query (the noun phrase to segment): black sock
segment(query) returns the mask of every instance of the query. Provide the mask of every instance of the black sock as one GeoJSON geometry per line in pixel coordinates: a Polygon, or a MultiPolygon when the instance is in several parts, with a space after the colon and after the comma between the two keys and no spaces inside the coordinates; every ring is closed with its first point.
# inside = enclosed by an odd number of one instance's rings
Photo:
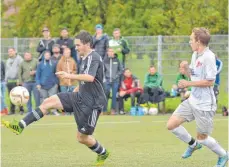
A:
{"type": "Polygon", "coordinates": [[[195,139],[193,137],[189,143],[187,144],[192,145],[195,143],[195,139]]]}
{"type": "Polygon", "coordinates": [[[33,111],[29,113],[19,122],[19,126],[22,128],[24,128],[30,124],[36,121],[37,121],[44,116],[41,110],[39,109],[41,108],[36,108],[35,110],[31,110],[33,111]]]}
{"type": "Polygon", "coordinates": [[[106,149],[102,146],[96,141],[95,145],[91,147],[88,148],[92,150],[92,151],[98,153],[96,154],[105,155],[106,153],[106,149]]]}

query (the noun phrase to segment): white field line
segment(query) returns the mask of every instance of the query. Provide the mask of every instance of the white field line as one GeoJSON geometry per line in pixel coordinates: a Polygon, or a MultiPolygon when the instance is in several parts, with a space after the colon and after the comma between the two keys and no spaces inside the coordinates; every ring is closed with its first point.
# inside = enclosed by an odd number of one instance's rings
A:
{"type": "MultiPolygon", "coordinates": [[[[76,124],[75,122],[69,123],[65,122],[61,123],[62,122],[58,122],[56,123],[52,123],[36,124],[31,125],[34,126],[51,126],[62,125],[66,126],[70,125],[74,125],[76,124]]],[[[109,122],[108,121],[106,122],[98,122],[98,124],[130,124],[141,123],[141,121],[115,121],[117,122],[113,121],[109,122]]],[[[151,121],[151,123],[165,123],[168,121],[166,120],[160,120],[156,121],[151,121]]],[[[224,121],[228,121],[228,119],[214,119],[214,122],[224,121]]]]}

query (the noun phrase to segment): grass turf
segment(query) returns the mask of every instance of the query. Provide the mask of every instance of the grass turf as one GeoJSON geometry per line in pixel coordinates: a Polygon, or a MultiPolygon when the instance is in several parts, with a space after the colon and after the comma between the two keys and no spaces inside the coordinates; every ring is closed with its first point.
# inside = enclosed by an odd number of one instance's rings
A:
{"type": "MultiPolygon", "coordinates": [[[[182,167],[205,167],[214,166],[217,160],[217,156],[205,147],[201,150],[195,152],[193,156],[186,160],[181,159],[181,155],[188,146],[180,141],[165,128],[168,115],[162,116],[145,116],[141,117],[121,116],[101,116],[94,135],[103,145],[111,151],[111,157],[107,161],[105,167],[182,167]]],[[[58,117],[52,116],[46,116],[45,118],[27,128],[21,135],[17,136],[7,129],[2,127],[2,154],[1,158],[2,167],[87,167],[91,166],[96,158],[96,154],[92,152],[84,146],[76,142],[76,127],[73,116],[62,116],[58,117]]],[[[228,123],[227,118],[219,115],[215,117],[215,128],[212,136],[216,138],[222,145],[226,149],[228,141],[228,123]]],[[[194,137],[196,132],[195,122],[184,125],[194,137]]],[[[1,119],[12,120],[13,118],[20,119],[22,116],[6,116],[1,119]]]]}

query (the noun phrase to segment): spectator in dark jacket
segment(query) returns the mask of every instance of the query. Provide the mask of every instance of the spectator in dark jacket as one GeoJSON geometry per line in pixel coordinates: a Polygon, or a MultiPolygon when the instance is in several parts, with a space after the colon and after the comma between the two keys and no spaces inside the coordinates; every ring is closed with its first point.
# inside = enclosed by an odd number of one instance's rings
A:
{"type": "Polygon", "coordinates": [[[1,88],[1,112],[0,114],[3,115],[7,115],[8,113],[8,112],[5,102],[5,91],[6,87],[5,80],[5,65],[3,61],[1,61],[1,86],[0,84],[1,88]]]}
{"type": "Polygon", "coordinates": [[[138,101],[140,96],[143,91],[143,90],[140,86],[140,81],[131,73],[130,69],[126,68],[124,71],[122,78],[121,83],[119,94],[119,110],[120,114],[125,114],[124,109],[124,99],[131,97],[131,107],[134,107],[135,105],[135,97],[137,97],[137,101],[138,101]]]}
{"type": "MultiPolygon", "coordinates": [[[[122,68],[121,64],[118,59],[114,53],[113,49],[111,48],[109,48],[107,54],[108,52],[108,56],[105,57],[104,62],[104,69],[106,82],[105,83],[105,87],[107,99],[108,98],[109,98],[111,88],[112,90],[112,99],[111,114],[115,114],[116,104],[116,98],[118,93],[119,85],[119,80],[122,73],[122,68]]],[[[104,111],[105,113],[107,110],[107,106],[105,106],[104,111]]]]}
{"type": "Polygon", "coordinates": [[[71,55],[78,65],[77,54],[75,48],[73,39],[69,38],[69,33],[67,29],[68,28],[64,28],[61,30],[60,37],[56,42],[56,43],[60,45],[60,52],[63,56],[63,51],[65,47],[66,49],[66,47],[71,49],[71,55]]]}
{"type": "Polygon", "coordinates": [[[60,55],[60,45],[58,44],[54,44],[52,50],[53,54],[51,58],[52,61],[57,64],[60,59],[61,59],[62,55],[61,53],[60,55]]]}
{"type": "Polygon", "coordinates": [[[113,37],[109,42],[109,47],[112,47],[117,55],[118,55],[118,58],[122,64],[125,69],[125,67],[126,53],[127,55],[130,51],[127,40],[123,39],[125,38],[121,36],[121,32],[119,28],[115,28],[113,32],[113,37]]]}
{"type": "Polygon", "coordinates": [[[93,37],[93,47],[92,47],[102,58],[103,60],[105,56],[108,48],[109,42],[108,36],[105,34],[103,34],[103,26],[101,24],[97,24],[95,28],[96,29],[96,33],[93,37]]]}
{"type": "Polygon", "coordinates": [[[51,39],[49,29],[46,27],[44,27],[42,31],[44,38],[39,41],[37,48],[37,52],[39,52],[39,56],[38,60],[40,61],[43,60],[43,55],[44,51],[48,51],[52,53],[52,47],[54,44],[55,43],[53,39],[51,39]]]}
{"type": "MultiPolygon", "coordinates": [[[[44,59],[38,66],[36,73],[36,81],[37,87],[40,93],[40,102],[42,103],[46,98],[51,96],[57,94],[58,90],[58,80],[55,74],[56,68],[56,63],[54,63],[51,59],[51,54],[49,51],[45,51],[44,54],[44,59]]],[[[56,110],[52,110],[52,111],[55,115],[59,115],[56,110]]]]}

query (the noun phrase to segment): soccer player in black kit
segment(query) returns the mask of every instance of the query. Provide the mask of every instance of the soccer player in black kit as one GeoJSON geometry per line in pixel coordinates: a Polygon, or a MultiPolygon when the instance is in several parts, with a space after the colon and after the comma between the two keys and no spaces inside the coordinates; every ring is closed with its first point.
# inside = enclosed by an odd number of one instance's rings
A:
{"type": "Polygon", "coordinates": [[[98,154],[96,166],[101,166],[108,157],[109,153],[92,135],[96,126],[97,121],[100,114],[103,108],[107,101],[103,86],[103,79],[104,75],[103,70],[103,64],[102,59],[99,54],[92,50],[91,48],[93,40],[91,35],[87,31],[82,30],[75,38],[75,42],[78,53],[82,58],[82,61],[80,67],[80,72],[78,75],[74,74],[70,74],[63,71],[58,72],[55,74],[65,78],[79,80],[79,85],[73,92],[61,93],[54,95],[44,100],[44,102],[37,108],[30,113],[28,113],[21,121],[14,120],[11,122],[2,120],[2,123],[4,126],[10,129],[17,134],[21,134],[25,127],[34,122],[39,120],[47,113],[49,109],[57,109],[64,110],[67,112],[73,112],[78,129],[77,134],[77,140],[82,144],[86,145],[90,149],[98,154]]]}

